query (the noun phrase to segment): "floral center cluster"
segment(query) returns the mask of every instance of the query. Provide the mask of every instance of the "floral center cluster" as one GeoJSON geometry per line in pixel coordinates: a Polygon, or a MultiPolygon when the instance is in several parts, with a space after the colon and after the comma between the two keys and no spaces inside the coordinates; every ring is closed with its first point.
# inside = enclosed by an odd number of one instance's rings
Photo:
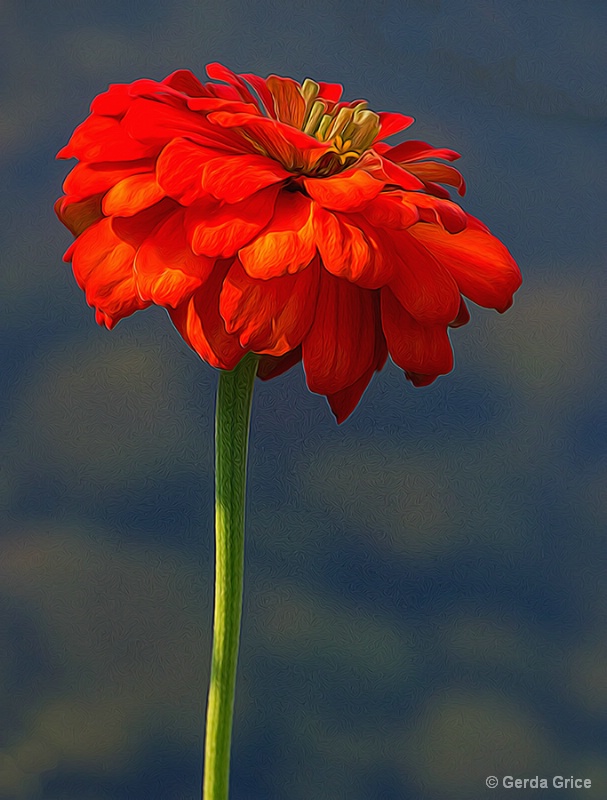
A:
{"type": "Polygon", "coordinates": [[[334,174],[354,164],[373,143],[380,131],[380,117],[369,109],[366,101],[360,101],[348,107],[330,110],[328,102],[317,98],[321,86],[315,82],[307,78],[301,86],[300,92],[306,104],[305,115],[301,129],[321,142],[330,144],[329,149],[309,173],[318,176],[326,176],[334,174]]]}

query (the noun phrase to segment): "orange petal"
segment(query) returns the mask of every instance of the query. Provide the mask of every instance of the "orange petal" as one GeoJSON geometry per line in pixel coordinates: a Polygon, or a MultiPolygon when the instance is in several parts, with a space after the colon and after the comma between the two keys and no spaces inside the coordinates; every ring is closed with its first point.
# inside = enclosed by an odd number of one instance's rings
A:
{"type": "Polygon", "coordinates": [[[213,268],[215,260],[194,254],[190,248],[186,238],[182,211],[177,211],[164,220],[143,242],[137,251],[134,263],[137,285],[141,297],[158,305],[175,307],[184,301],[205,282],[213,268]]]}
{"type": "Polygon", "coordinates": [[[401,229],[405,229],[419,221],[419,210],[409,198],[417,198],[417,194],[396,191],[382,193],[364,209],[364,217],[373,226],[401,229]]]}
{"type": "Polygon", "coordinates": [[[133,175],[124,179],[111,188],[104,197],[102,206],[104,215],[131,216],[159,202],[165,195],[164,191],[157,182],[154,172],[133,175]]]}
{"type": "Polygon", "coordinates": [[[246,271],[252,278],[267,279],[295,273],[307,266],[316,254],[313,219],[313,205],[310,199],[298,192],[282,192],[278,195],[273,219],[254,241],[239,251],[239,257],[246,271]]]}
{"type": "Polygon", "coordinates": [[[257,192],[241,202],[232,204],[222,202],[210,197],[199,201],[186,210],[185,223],[189,241],[194,252],[212,257],[220,257],[225,258],[233,256],[268,224],[273,214],[279,188],[275,186],[257,192]]]}
{"type": "Polygon", "coordinates": [[[150,305],[139,296],[134,278],[133,265],[135,250],[132,246],[120,240],[112,228],[111,219],[105,218],[87,228],[70,249],[74,275],[79,286],[85,290],[87,303],[102,313],[96,317],[110,329],[122,318],[150,305]]]}
{"type": "Polygon", "coordinates": [[[172,321],[188,345],[206,362],[213,367],[228,370],[233,370],[246,352],[241,346],[236,335],[227,333],[224,321],[219,312],[219,297],[222,285],[230,265],[228,260],[217,263],[204,285],[199,289],[185,302],[174,309],[168,309],[172,321]]]}
{"type": "Polygon", "coordinates": [[[318,263],[311,264],[308,268],[295,274],[266,280],[251,279],[236,259],[224,282],[220,299],[220,313],[225,321],[227,332],[238,334],[241,346],[259,353],[281,356],[298,347],[311,326],[315,314],[319,275],[318,263]]]}
{"type": "Polygon", "coordinates": [[[400,187],[404,190],[415,191],[423,188],[422,181],[406,169],[398,165],[387,159],[382,158],[382,169],[386,176],[387,182],[400,187]]]}
{"type": "Polygon", "coordinates": [[[277,119],[298,129],[302,128],[306,112],[306,104],[302,95],[299,89],[299,84],[291,79],[272,75],[266,80],[266,84],[272,96],[277,119]]]}
{"type": "Polygon", "coordinates": [[[235,155],[210,159],[203,165],[200,178],[203,188],[215,197],[228,203],[237,203],[249,197],[263,188],[290,178],[291,174],[280,165],[265,156],[244,154],[240,156],[235,155]]]}
{"type": "Polygon", "coordinates": [[[316,315],[310,330],[303,341],[302,352],[307,384],[311,391],[322,394],[334,394],[358,381],[373,364],[375,356],[376,307],[372,291],[361,289],[348,281],[336,278],[321,269],[316,315]]]}
{"type": "Polygon", "coordinates": [[[417,373],[429,377],[450,372],[453,367],[453,355],[445,324],[426,325],[416,320],[405,310],[389,288],[381,290],[381,312],[383,329],[391,357],[397,365],[407,372],[417,373]]]}
{"type": "Polygon", "coordinates": [[[325,208],[340,211],[355,211],[365,207],[368,203],[378,196],[386,183],[373,177],[365,170],[354,168],[327,178],[305,178],[303,182],[307,191],[312,198],[325,208]]]}
{"type": "Polygon", "coordinates": [[[425,248],[409,234],[410,230],[391,233],[391,241],[394,246],[395,268],[388,286],[402,305],[417,321],[426,324],[441,323],[448,324],[454,320],[460,306],[460,295],[457,284],[448,270],[425,248]]]}
{"type": "Polygon", "coordinates": [[[203,189],[201,181],[201,172],[204,165],[209,159],[217,156],[217,152],[182,138],[171,140],[163,149],[156,162],[156,176],[159,184],[169,196],[174,198],[184,205],[188,205],[207,193],[203,189]]]}
{"type": "Polygon", "coordinates": [[[450,271],[462,294],[479,305],[492,308],[504,313],[512,304],[513,295],[522,283],[520,270],[506,247],[495,237],[487,232],[486,228],[474,218],[468,215],[468,228],[460,233],[450,234],[435,225],[420,223],[409,230],[410,235],[423,245],[428,251],[450,271]]]}

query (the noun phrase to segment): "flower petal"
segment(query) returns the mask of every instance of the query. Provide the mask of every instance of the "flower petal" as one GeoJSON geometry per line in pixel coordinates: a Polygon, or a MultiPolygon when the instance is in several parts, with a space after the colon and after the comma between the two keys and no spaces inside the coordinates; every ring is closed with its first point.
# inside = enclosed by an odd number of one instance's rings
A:
{"type": "Polygon", "coordinates": [[[398,113],[390,112],[379,112],[380,126],[380,131],[377,140],[384,139],[409,127],[414,121],[415,118],[398,113]]]}
{"type": "Polygon", "coordinates": [[[381,292],[381,305],[382,325],[390,354],[395,363],[405,371],[420,374],[433,380],[436,376],[450,372],[453,367],[453,354],[445,325],[441,324],[428,325],[415,320],[403,307],[389,288],[383,288],[381,292]]]}
{"type": "Polygon", "coordinates": [[[327,178],[304,178],[304,183],[307,193],[322,206],[328,209],[340,211],[354,211],[363,208],[370,202],[377,197],[384,187],[384,182],[373,177],[365,170],[353,168],[327,178]]]}
{"type": "Polygon", "coordinates": [[[149,172],[154,166],[154,159],[140,159],[132,161],[104,162],[90,163],[85,161],[77,163],[67,176],[62,186],[66,195],[77,195],[83,198],[95,194],[104,193],[121,181],[132,175],[149,172]]]}
{"type": "Polygon", "coordinates": [[[211,159],[204,164],[200,175],[203,188],[215,197],[228,203],[237,203],[249,197],[263,188],[290,178],[291,174],[280,165],[265,156],[245,154],[241,156],[235,155],[211,159]]]}
{"type": "Polygon", "coordinates": [[[382,158],[382,170],[386,177],[388,182],[400,187],[404,190],[415,191],[423,188],[423,182],[409,171],[402,167],[385,158],[382,158]]]}
{"type": "Polygon", "coordinates": [[[75,242],[71,249],[71,259],[75,278],[80,288],[85,290],[87,303],[102,313],[97,318],[110,329],[122,318],[150,305],[138,295],[133,270],[135,248],[118,238],[113,230],[110,219],[104,218],[87,228],[75,242]]]}
{"type": "Polygon", "coordinates": [[[412,163],[407,166],[407,170],[411,172],[419,178],[425,181],[431,181],[451,185],[457,188],[458,193],[462,197],[466,191],[466,185],[464,179],[456,168],[436,162],[426,162],[412,163]]]}
{"type": "Polygon", "coordinates": [[[223,283],[231,262],[226,260],[217,263],[204,284],[185,302],[173,309],[167,309],[175,326],[186,342],[205,362],[214,367],[232,371],[247,351],[240,346],[237,335],[227,333],[224,321],[219,312],[219,297],[223,283]]]}
{"type": "Polygon", "coordinates": [[[267,87],[272,95],[276,117],[281,122],[291,125],[300,130],[303,124],[306,112],[306,103],[299,89],[299,84],[292,79],[271,75],[266,81],[267,87]]]}
{"type": "Polygon", "coordinates": [[[437,148],[423,141],[417,140],[409,140],[393,147],[390,147],[383,152],[384,156],[394,162],[400,163],[417,161],[425,159],[442,159],[452,161],[461,158],[460,154],[453,150],[442,148],[437,148]]]}
{"type": "Polygon", "coordinates": [[[303,361],[307,384],[311,391],[321,394],[334,394],[358,381],[373,364],[375,356],[376,307],[372,291],[361,289],[348,281],[336,278],[322,269],[315,319],[302,344],[303,361]]]}
{"type": "Polygon", "coordinates": [[[190,97],[194,97],[205,96],[207,93],[203,85],[195,75],[190,70],[184,69],[174,71],[161,82],[166,84],[176,90],[190,97]]]}
{"type": "Polygon", "coordinates": [[[250,244],[239,251],[239,257],[246,271],[251,277],[265,280],[287,274],[292,274],[307,267],[316,254],[313,219],[313,205],[309,198],[305,197],[300,193],[281,192],[278,197],[273,218],[264,231],[250,244]]]}
{"type": "Polygon", "coordinates": [[[156,180],[155,172],[150,173],[138,174],[128,177],[119,182],[108,191],[103,200],[102,208],[104,215],[131,216],[159,202],[166,195],[156,180]]]}
{"type": "Polygon", "coordinates": [[[224,282],[220,298],[220,313],[225,321],[227,332],[238,334],[241,346],[259,353],[281,356],[299,346],[310,327],[314,318],[318,290],[319,270],[318,263],[312,264],[306,269],[293,275],[288,275],[264,281],[250,278],[236,258],[224,282]]]}
{"type": "Polygon", "coordinates": [[[143,242],[137,251],[134,263],[137,286],[141,297],[158,305],[175,307],[184,301],[205,282],[212,270],[216,260],[193,254],[187,241],[184,228],[183,211],[179,210],[170,215],[143,242]]]}
{"type": "Polygon", "coordinates": [[[279,187],[273,186],[255,193],[239,203],[225,203],[210,197],[197,202],[186,210],[185,222],[188,239],[194,252],[212,257],[226,258],[235,256],[238,250],[244,246],[267,225],[273,214],[279,187]]]}
{"type": "Polygon", "coordinates": [[[98,221],[103,216],[101,208],[101,203],[102,195],[94,195],[83,200],[77,200],[73,201],[70,197],[59,198],[54,205],[55,212],[62,223],[77,237],[92,224],[98,221]]]}
{"type": "Polygon", "coordinates": [[[155,154],[155,148],[147,143],[134,140],[115,118],[92,114],[80,125],[76,128],[67,145],[58,152],[57,158],[63,159],[76,158],[82,161],[129,161],[148,157],[155,154]]]}
{"type": "Polygon", "coordinates": [[[376,318],[375,345],[375,355],[374,362],[356,382],[341,390],[327,395],[327,399],[338,424],[342,423],[355,409],[375,372],[381,370],[386,363],[388,351],[385,339],[381,325],[379,307],[380,299],[378,294],[373,296],[377,307],[376,318]]]}
{"type": "Polygon", "coordinates": [[[479,305],[496,309],[500,312],[506,311],[512,304],[514,292],[520,287],[522,281],[519,268],[505,246],[495,237],[475,218],[468,215],[468,228],[458,234],[449,234],[437,226],[421,223],[409,229],[409,233],[449,270],[463,295],[479,305]]]}
{"type": "Polygon", "coordinates": [[[259,360],[257,375],[260,379],[265,381],[277,377],[292,368],[293,366],[301,361],[301,346],[280,357],[275,357],[266,355],[262,355],[259,360]]]}
{"type": "Polygon", "coordinates": [[[410,235],[411,229],[401,232],[391,232],[391,241],[393,245],[396,261],[389,287],[402,305],[418,322],[426,324],[442,323],[447,325],[456,318],[460,305],[460,295],[457,284],[450,273],[432,254],[410,235]]]}

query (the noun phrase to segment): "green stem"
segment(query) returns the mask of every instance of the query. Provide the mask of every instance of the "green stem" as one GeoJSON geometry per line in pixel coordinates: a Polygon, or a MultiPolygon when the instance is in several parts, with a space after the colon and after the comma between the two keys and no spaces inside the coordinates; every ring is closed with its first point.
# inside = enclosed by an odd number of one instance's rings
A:
{"type": "Polygon", "coordinates": [[[216,409],[216,506],[215,599],[212,662],[207,711],[203,789],[203,800],[228,800],[230,749],[242,603],[244,563],[244,527],[247,450],[253,386],[259,357],[248,353],[233,371],[220,371],[216,409]]]}

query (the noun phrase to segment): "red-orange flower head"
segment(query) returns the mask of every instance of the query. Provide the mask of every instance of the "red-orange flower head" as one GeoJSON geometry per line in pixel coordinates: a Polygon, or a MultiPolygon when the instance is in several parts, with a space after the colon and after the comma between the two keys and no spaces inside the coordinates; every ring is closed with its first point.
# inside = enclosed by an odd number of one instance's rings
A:
{"type": "Polygon", "coordinates": [[[382,368],[389,354],[415,386],[427,385],[452,369],[453,357],[447,329],[465,324],[470,317],[462,295],[483,306],[505,312],[521,282],[520,271],[506,248],[477,220],[454,203],[441,183],[466,191],[459,171],[436,160],[453,161],[459,155],[414,139],[392,147],[382,140],[409,127],[413,119],[399,114],[370,112],[365,101],[340,102],[342,86],[273,76],[237,75],[217,63],[206,68],[211,81],[203,85],[190,71],[179,70],[160,82],[145,79],[112,86],[92,102],[91,113],[57,157],[80,160],[64,181],[65,196],[55,203],[59,218],[77,238],[65,255],[99,322],[111,329],[121,318],[152,304],[164,306],[187,343],[210,365],[230,371],[249,350],[261,355],[257,375],[267,380],[302,360],[309,389],[326,396],[339,423],[353,411],[375,371],[382,368]]]}

